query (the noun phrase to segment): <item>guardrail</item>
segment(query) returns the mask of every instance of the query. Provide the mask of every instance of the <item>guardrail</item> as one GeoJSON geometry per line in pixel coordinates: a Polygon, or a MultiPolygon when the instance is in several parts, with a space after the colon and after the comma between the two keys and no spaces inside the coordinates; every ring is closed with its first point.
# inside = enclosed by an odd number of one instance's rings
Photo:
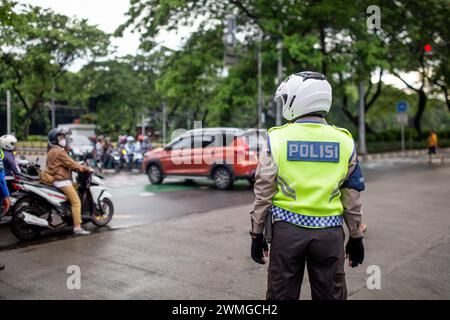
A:
{"type": "Polygon", "coordinates": [[[34,155],[38,154],[41,155],[45,155],[47,151],[47,142],[43,141],[19,141],[16,146],[16,149],[19,154],[28,155],[34,155]]]}

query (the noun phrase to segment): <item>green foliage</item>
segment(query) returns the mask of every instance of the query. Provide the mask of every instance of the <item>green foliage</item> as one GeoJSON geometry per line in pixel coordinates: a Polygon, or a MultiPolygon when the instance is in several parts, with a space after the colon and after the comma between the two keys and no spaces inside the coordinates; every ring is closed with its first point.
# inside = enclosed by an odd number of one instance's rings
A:
{"type": "Polygon", "coordinates": [[[52,95],[52,88],[66,71],[68,66],[77,59],[83,57],[89,59],[104,56],[107,52],[107,47],[109,43],[108,36],[95,27],[88,24],[86,20],[79,20],[55,13],[48,9],[43,9],[39,7],[27,6],[20,7],[13,3],[9,3],[8,14],[17,18],[12,25],[5,24],[0,26],[0,38],[2,45],[0,53],[0,69],[3,79],[1,86],[5,88],[11,88],[15,96],[16,101],[22,105],[17,114],[19,121],[17,121],[15,130],[23,137],[27,137],[32,121],[42,121],[42,115],[41,111],[49,101],[52,95]],[[18,13],[13,10],[17,9],[18,13]]]}
{"type": "Polygon", "coordinates": [[[257,50],[261,48],[263,64],[262,80],[267,126],[274,124],[275,108],[271,101],[277,85],[277,41],[282,40],[284,75],[304,70],[316,70],[325,74],[333,86],[333,107],[329,117],[331,123],[349,128],[357,137],[357,84],[362,81],[366,92],[365,101],[368,143],[390,143],[398,135],[395,111],[396,102],[408,101],[410,122],[407,131],[408,142],[420,138],[432,127],[440,131],[450,126],[448,94],[449,74],[449,55],[448,0],[414,1],[386,1],[307,0],[303,1],[274,0],[131,0],[126,23],[117,29],[115,35],[120,36],[127,27],[141,33],[141,45],[138,55],[106,60],[97,60],[108,53],[109,36],[82,20],[73,19],[41,8],[17,5],[5,0],[0,6],[0,39],[2,43],[0,61],[0,88],[12,89],[15,108],[16,130],[26,137],[32,122],[48,128],[49,120],[44,111],[53,96],[60,104],[75,106],[84,110],[81,122],[96,123],[101,132],[115,136],[120,133],[134,134],[142,113],[151,117],[151,127],[160,132],[163,104],[166,108],[169,130],[192,126],[193,120],[202,120],[204,126],[227,126],[250,127],[257,124],[257,50]],[[227,17],[236,16],[238,40],[236,48],[237,64],[226,68],[223,62],[225,50],[223,38],[227,17]],[[418,71],[421,83],[409,85],[410,91],[402,91],[372,79],[374,74],[391,72],[399,76],[412,71],[418,71]],[[154,42],[161,31],[178,30],[184,26],[192,27],[193,31],[178,50],[171,50],[154,42]],[[381,7],[381,32],[369,31],[366,24],[366,8],[374,3],[381,7]],[[77,73],[68,72],[67,67],[79,57],[91,61],[77,73]],[[423,53],[424,42],[433,44],[433,54],[423,53]],[[443,91],[446,103],[441,99],[443,91]]]}

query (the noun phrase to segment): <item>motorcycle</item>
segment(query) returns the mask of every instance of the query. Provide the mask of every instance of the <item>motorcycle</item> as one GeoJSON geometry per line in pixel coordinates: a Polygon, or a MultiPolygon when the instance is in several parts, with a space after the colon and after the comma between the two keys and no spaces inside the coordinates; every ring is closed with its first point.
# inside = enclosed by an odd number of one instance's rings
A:
{"type": "Polygon", "coordinates": [[[94,172],[98,172],[101,173],[102,171],[102,165],[101,161],[100,161],[95,158],[93,153],[89,153],[87,152],[83,154],[78,161],[90,167],[96,171],[94,172]]]}
{"type": "Polygon", "coordinates": [[[27,160],[22,154],[17,161],[16,161],[21,172],[27,175],[32,176],[37,176],[40,170],[39,159],[39,157],[36,158],[35,162],[31,162],[27,160]]]}
{"type": "Polygon", "coordinates": [[[114,169],[115,172],[118,173],[120,172],[124,165],[123,164],[124,162],[118,151],[114,150],[115,151],[110,152],[106,157],[103,168],[106,169],[114,169]]]}
{"type": "Polygon", "coordinates": [[[142,164],[144,157],[142,153],[143,152],[134,152],[133,155],[133,163],[136,168],[140,172],[142,173],[142,164]]]}
{"type": "MultiPolygon", "coordinates": [[[[17,191],[16,196],[17,198],[16,203],[27,202],[29,205],[22,205],[14,210],[10,226],[13,234],[19,239],[23,241],[28,241],[36,239],[42,231],[49,230],[61,229],[67,226],[73,225],[70,203],[62,191],[57,188],[42,184],[38,181],[24,177],[19,177],[14,186],[17,191]]],[[[111,199],[112,195],[108,192],[105,186],[104,178],[99,175],[88,173],[78,173],[76,176],[76,181],[78,185],[78,192],[81,202],[83,223],[90,222],[100,227],[105,226],[111,221],[114,211],[114,207],[111,199]]]]}
{"type": "Polygon", "coordinates": [[[128,153],[125,149],[123,152],[125,160],[125,161],[124,165],[127,167],[130,172],[135,168],[140,172],[142,172],[142,164],[144,157],[141,151],[136,151],[128,153]]]}

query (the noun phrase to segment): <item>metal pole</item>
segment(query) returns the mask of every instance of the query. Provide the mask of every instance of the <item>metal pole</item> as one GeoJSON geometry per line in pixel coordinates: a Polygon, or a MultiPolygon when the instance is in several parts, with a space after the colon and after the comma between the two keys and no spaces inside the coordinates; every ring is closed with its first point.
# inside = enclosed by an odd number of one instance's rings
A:
{"type": "MultiPolygon", "coordinates": [[[[281,36],[281,26],[280,24],[279,29],[280,34],[279,37],[280,37],[277,42],[278,63],[277,66],[277,85],[279,85],[283,79],[282,80],[283,74],[283,63],[282,58],[283,48],[281,36]]],[[[282,106],[281,101],[278,100],[277,104],[276,105],[276,126],[280,126],[282,123],[281,115],[282,111],[282,106]]]]}
{"type": "Polygon", "coordinates": [[[261,119],[264,100],[263,102],[262,83],[262,64],[261,43],[261,38],[258,43],[258,129],[262,128],[261,127],[261,119]]]}
{"type": "Polygon", "coordinates": [[[145,125],[144,112],[142,112],[141,117],[141,134],[145,136],[145,125]]]}
{"type": "Polygon", "coordinates": [[[166,105],[167,104],[163,103],[162,118],[163,123],[162,126],[162,144],[164,145],[166,142],[166,105]]]}
{"type": "Polygon", "coordinates": [[[6,107],[7,107],[6,111],[7,115],[7,134],[10,134],[11,132],[11,99],[10,90],[8,90],[6,91],[7,95],[6,107]]]}
{"type": "Polygon", "coordinates": [[[187,125],[186,129],[191,129],[192,125],[191,122],[192,124],[191,118],[193,118],[193,113],[188,111],[187,114],[187,121],[186,125],[187,125]]]}
{"type": "Polygon", "coordinates": [[[359,95],[359,118],[358,116],[359,124],[359,135],[358,133],[359,139],[358,138],[359,147],[359,152],[361,155],[365,155],[367,151],[366,152],[366,147],[365,126],[365,116],[364,95],[364,82],[361,80],[359,83],[358,89],[359,95]]]}
{"type": "Polygon", "coordinates": [[[53,82],[52,90],[51,107],[51,115],[52,129],[55,128],[56,128],[56,114],[55,97],[54,99],[55,91],[55,83],[53,82]]]}
{"type": "Polygon", "coordinates": [[[401,149],[403,153],[405,150],[405,146],[404,131],[404,124],[402,121],[401,126],[401,149]]]}

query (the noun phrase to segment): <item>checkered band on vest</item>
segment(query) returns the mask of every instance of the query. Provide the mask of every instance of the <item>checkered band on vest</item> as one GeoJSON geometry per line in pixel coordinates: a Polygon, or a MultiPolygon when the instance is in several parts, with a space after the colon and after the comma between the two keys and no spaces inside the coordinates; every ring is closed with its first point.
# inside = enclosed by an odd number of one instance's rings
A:
{"type": "Polygon", "coordinates": [[[317,228],[322,228],[342,226],[343,222],[343,215],[321,217],[317,216],[307,216],[295,213],[273,205],[270,209],[273,218],[282,220],[299,226],[317,228]]]}

